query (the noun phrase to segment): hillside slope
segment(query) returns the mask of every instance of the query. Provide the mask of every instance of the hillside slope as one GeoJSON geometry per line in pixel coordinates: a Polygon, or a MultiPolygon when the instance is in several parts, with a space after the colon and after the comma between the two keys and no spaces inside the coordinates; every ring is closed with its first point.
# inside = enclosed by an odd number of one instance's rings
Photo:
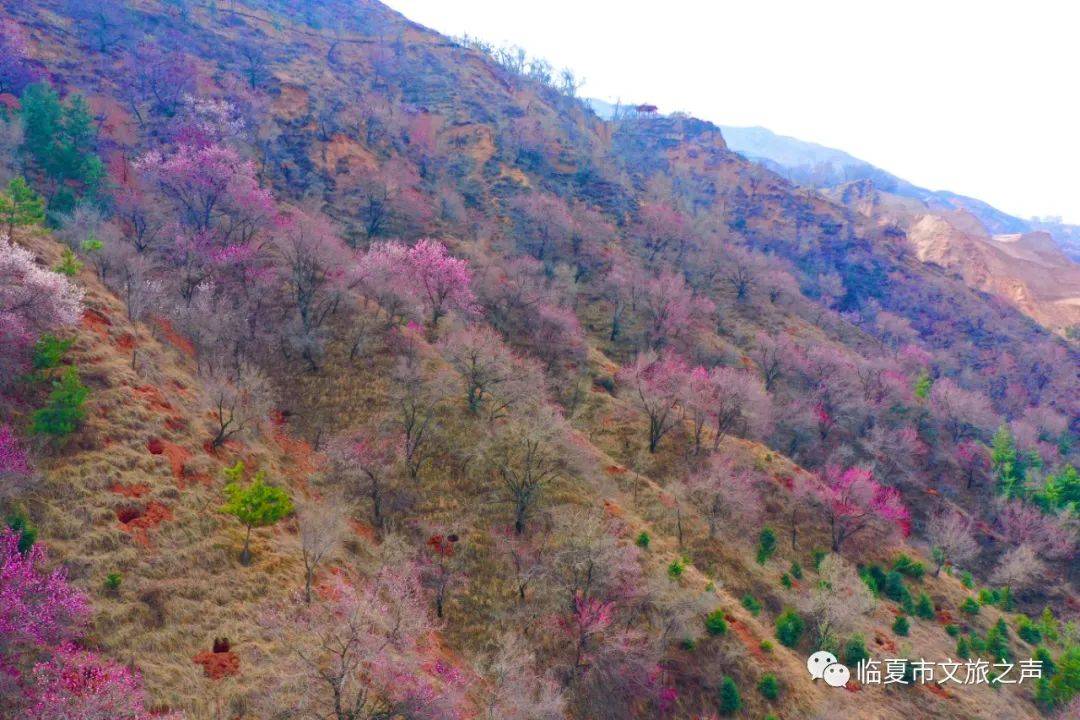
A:
{"type": "MultiPolygon", "coordinates": [[[[851,659],[861,640],[872,657],[944,660],[955,655],[1033,657],[1036,647],[1017,635],[1021,612],[1046,619],[1046,657],[1062,657],[1076,640],[1065,621],[1076,615],[1075,511],[1056,489],[1076,463],[1080,416],[1077,352],[1007,305],[915,256],[906,229],[796,185],[732,152],[718,127],[693,118],[644,115],[606,123],[535,67],[433,34],[377,2],[130,2],[88,11],[81,2],[4,2],[0,12],[27,32],[31,67],[67,95],[87,96],[110,186],[99,200],[101,255],[70,239],[88,237],[84,219],[53,213],[57,231],[89,261],[77,278],[89,296],[72,355],[92,389],[88,419],[66,442],[40,447],[43,488],[24,500],[47,543],[94,600],[94,642],[116,659],[138,665],[155,704],[198,718],[709,718],[722,710],[743,717],[1042,717],[1056,700],[1033,685],[830,686],[809,679],[804,659],[822,644],[851,659]],[[221,511],[227,468],[239,459],[305,506],[345,512],[304,602],[305,514],[255,532],[253,565],[237,562],[244,529],[221,511]],[[274,389],[247,431],[215,447],[214,401],[256,377],[274,389]],[[934,563],[930,529],[940,517],[960,518],[967,555],[934,563]],[[126,321],[124,272],[137,269],[155,295],[143,323],[126,321]],[[206,672],[193,658],[227,636],[239,672],[206,672]],[[333,654],[343,632],[356,630],[363,655],[333,654]],[[354,715],[326,703],[342,687],[360,706],[354,715]],[[108,572],[123,573],[119,594],[103,584],[108,572]],[[335,657],[348,667],[334,686],[335,657]]],[[[16,230],[16,239],[54,266],[63,246],[42,230],[16,230]]],[[[25,151],[11,161],[56,203],[47,170],[25,151]]],[[[27,407],[3,404],[13,426],[29,434],[27,407]]],[[[1030,242],[994,241],[1013,259],[1030,242]]]]}
{"type": "Polygon", "coordinates": [[[1065,255],[1047,232],[1033,231],[991,235],[981,219],[965,210],[934,210],[926,203],[879,191],[873,184],[866,181],[840,186],[828,194],[883,224],[893,223],[905,230],[912,247],[919,259],[933,263],[962,277],[967,284],[1002,298],[1052,331],[1063,334],[1080,322],[1080,265],[1065,255]]]}

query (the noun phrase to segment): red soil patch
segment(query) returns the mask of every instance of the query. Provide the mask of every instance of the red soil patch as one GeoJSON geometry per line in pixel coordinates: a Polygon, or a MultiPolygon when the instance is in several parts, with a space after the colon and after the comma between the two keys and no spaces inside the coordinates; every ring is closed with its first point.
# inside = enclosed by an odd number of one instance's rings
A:
{"type": "Polygon", "coordinates": [[[166,400],[164,396],[158,388],[153,386],[138,386],[133,388],[135,392],[143,397],[150,408],[161,411],[168,411],[173,409],[171,404],[166,400]]]}
{"type": "Polygon", "coordinates": [[[850,681],[843,686],[846,691],[853,693],[857,693],[862,690],[862,686],[858,683],[854,681],[850,681]]]}
{"type": "Polygon", "coordinates": [[[627,472],[626,468],[615,465],[610,465],[605,468],[606,472],[611,475],[621,475],[627,472]]]}
{"type": "Polygon", "coordinates": [[[180,416],[175,416],[166,419],[165,426],[169,431],[178,432],[184,430],[189,426],[186,419],[180,416]]]}
{"type": "Polygon", "coordinates": [[[116,508],[116,515],[121,524],[129,524],[140,518],[143,515],[144,509],[138,506],[124,506],[116,508]]]}
{"type": "Polygon", "coordinates": [[[952,624],[954,620],[953,616],[948,611],[942,610],[937,613],[936,618],[940,624],[945,625],[952,624]]]}
{"type": "Polygon", "coordinates": [[[890,652],[896,652],[896,646],[894,642],[879,635],[875,635],[875,644],[890,652]]]}
{"type": "Polygon", "coordinates": [[[171,510],[164,505],[156,501],[151,501],[144,507],[135,505],[123,506],[115,510],[122,530],[131,534],[136,543],[143,546],[149,546],[148,530],[173,517],[171,510]]]}
{"type": "Polygon", "coordinates": [[[612,517],[618,518],[622,518],[624,514],[622,508],[609,500],[604,500],[603,504],[605,512],[612,517]]]}
{"type": "Polygon", "coordinates": [[[153,455],[162,455],[164,451],[164,444],[162,440],[158,438],[152,438],[147,443],[147,450],[153,455]]]}
{"type": "Polygon", "coordinates": [[[187,461],[191,459],[191,452],[180,446],[167,441],[162,441],[163,453],[169,461],[172,473],[174,477],[178,482],[182,482],[185,476],[185,469],[187,461]]]}
{"type": "Polygon", "coordinates": [[[926,494],[933,496],[940,496],[940,492],[933,488],[926,488],[925,490],[926,494]]]}
{"type": "Polygon", "coordinates": [[[728,624],[750,654],[760,660],[764,660],[766,656],[765,652],[760,648],[760,642],[747,626],[739,621],[729,617],[728,624]]]}
{"type": "Polygon", "coordinates": [[[126,485],[117,481],[110,488],[111,492],[130,498],[139,498],[149,492],[150,488],[146,483],[139,483],[126,485]]]}
{"type": "Polygon", "coordinates": [[[127,351],[134,349],[135,345],[135,337],[129,333],[126,333],[116,340],[115,344],[117,348],[127,351]]]}
{"type": "Polygon", "coordinates": [[[174,327],[170,321],[164,318],[155,318],[155,323],[159,331],[166,341],[178,350],[190,357],[195,357],[195,350],[192,342],[176,331],[174,327]]]}
{"type": "Polygon", "coordinates": [[[351,520],[350,524],[356,535],[366,540],[373,542],[375,541],[375,530],[371,525],[357,520],[351,520]]]}
{"type": "Polygon", "coordinates": [[[107,337],[108,333],[108,328],[112,324],[108,317],[99,311],[89,308],[84,310],[82,321],[83,326],[93,331],[103,337],[107,337]]]}
{"type": "Polygon", "coordinates": [[[203,666],[205,676],[213,680],[217,680],[239,674],[240,657],[231,651],[221,652],[202,651],[193,657],[193,663],[203,666]]]}

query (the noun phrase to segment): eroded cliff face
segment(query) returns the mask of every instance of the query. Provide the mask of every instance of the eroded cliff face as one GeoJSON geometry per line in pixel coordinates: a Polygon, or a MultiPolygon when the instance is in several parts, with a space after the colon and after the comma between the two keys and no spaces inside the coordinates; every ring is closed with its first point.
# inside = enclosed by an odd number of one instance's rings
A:
{"type": "Polygon", "coordinates": [[[1080,266],[1060,250],[1048,233],[1040,231],[1014,234],[992,234],[976,216],[966,211],[932,206],[921,201],[879,191],[866,180],[848,184],[827,193],[837,201],[880,224],[897,226],[905,230],[910,247],[921,261],[935,264],[960,277],[970,286],[1003,299],[1048,329],[1063,335],[1072,327],[1080,325],[1080,266]]]}

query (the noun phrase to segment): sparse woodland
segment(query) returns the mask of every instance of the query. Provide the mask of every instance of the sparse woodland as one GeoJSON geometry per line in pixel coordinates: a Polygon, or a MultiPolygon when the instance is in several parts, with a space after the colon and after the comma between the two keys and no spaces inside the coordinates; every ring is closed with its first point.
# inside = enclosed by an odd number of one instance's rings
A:
{"type": "Polygon", "coordinates": [[[438,36],[371,0],[201,2],[194,0],[0,1],[0,642],[0,716],[129,720],[157,717],[363,720],[905,717],[1075,717],[1079,688],[1080,354],[1014,310],[913,258],[901,233],[865,220],[728,152],[718,129],[694,118],[630,109],[605,123],[576,98],[577,79],[521,52],[438,36]],[[805,657],[825,648],[853,667],[860,658],[1041,658],[1045,676],[1021,685],[831,688],[807,678],[805,657]]]}

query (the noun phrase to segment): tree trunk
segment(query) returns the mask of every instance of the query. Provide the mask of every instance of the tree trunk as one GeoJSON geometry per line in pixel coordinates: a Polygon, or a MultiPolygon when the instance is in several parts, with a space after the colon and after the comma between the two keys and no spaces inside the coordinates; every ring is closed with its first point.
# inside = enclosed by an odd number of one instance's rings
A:
{"type": "Polygon", "coordinates": [[[250,565],[251,560],[250,545],[250,540],[252,529],[249,525],[246,532],[244,544],[240,559],[242,565],[246,566],[250,565]]]}

